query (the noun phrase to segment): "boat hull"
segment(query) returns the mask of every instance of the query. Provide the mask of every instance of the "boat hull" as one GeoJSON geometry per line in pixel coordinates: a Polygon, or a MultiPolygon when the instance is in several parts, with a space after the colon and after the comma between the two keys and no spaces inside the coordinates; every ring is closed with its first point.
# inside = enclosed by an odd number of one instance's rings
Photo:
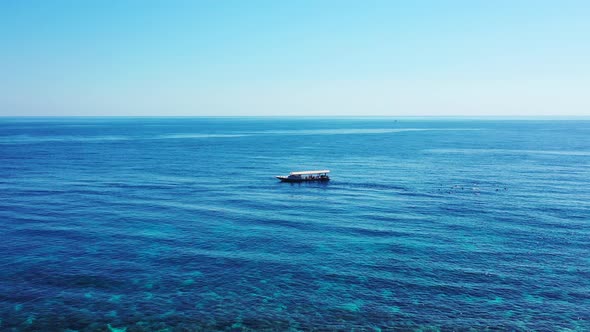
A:
{"type": "Polygon", "coordinates": [[[323,178],[307,179],[303,178],[299,179],[295,179],[282,176],[277,176],[276,178],[283,182],[297,183],[304,182],[326,182],[330,180],[330,178],[323,178]]]}

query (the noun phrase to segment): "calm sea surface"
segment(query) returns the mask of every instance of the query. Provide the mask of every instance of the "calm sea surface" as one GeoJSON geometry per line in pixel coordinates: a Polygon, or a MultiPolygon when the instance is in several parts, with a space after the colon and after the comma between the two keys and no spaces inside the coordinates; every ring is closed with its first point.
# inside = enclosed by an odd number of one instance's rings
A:
{"type": "Polygon", "coordinates": [[[297,331],[384,331],[443,330],[590,331],[590,121],[504,121],[457,119],[261,118],[3,118],[0,124],[0,330],[51,331],[195,331],[297,331]],[[330,183],[279,183],[274,177],[294,170],[331,169],[330,183]]]}

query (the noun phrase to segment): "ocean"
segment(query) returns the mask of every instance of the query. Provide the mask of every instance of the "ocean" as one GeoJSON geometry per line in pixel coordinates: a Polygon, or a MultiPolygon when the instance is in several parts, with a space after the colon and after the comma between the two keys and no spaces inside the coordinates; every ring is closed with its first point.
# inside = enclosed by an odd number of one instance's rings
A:
{"type": "Polygon", "coordinates": [[[0,118],[0,331],[590,331],[590,120],[439,118],[100,118],[0,118]],[[273,176],[314,169],[330,169],[330,183],[281,183],[273,176]]]}

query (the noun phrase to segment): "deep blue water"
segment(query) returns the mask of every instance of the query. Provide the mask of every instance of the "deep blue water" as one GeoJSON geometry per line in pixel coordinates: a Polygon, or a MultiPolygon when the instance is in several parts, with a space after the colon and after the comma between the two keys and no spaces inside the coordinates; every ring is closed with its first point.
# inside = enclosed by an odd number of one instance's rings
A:
{"type": "Polygon", "coordinates": [[[443,330],[590,331],[590,121],[528,121],[449,119],[273,118],[0,118],[0,330],[61,331],[67,330],[188,331],[312,330],[381,331],[443,330]],[[331,169],[332,180],[327,184],[286,184],[273,178],[293,170],[331,169]]]}

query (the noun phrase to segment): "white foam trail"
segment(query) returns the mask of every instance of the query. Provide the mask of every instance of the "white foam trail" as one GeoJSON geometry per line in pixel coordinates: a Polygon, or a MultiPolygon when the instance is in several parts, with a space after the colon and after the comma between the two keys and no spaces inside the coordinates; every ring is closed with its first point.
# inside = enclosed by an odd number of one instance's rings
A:
{"type": "Polygon", "coordinates": [[[349,129],[323,129],[301,130],[279,130],[237,133],[233,134],[215,134],[193,133],[182,133],[166,134],[146,137],[138,136],[118,136],[114,135],[106,136],[40,136],[16,135],[0,137],[0,144],[4,145],[17,144],[29,144],[49,142],[89,142],[137,140],[154,140],[177,139],[200,139],[223,138],[232,138],[254,136],[263,136],[274,135],[285,136],[328,135],[344,135],[367,134],[383,134],[409,132],[436,131],[466,131],[481,130],[474,128],[410,128],[394,129],[388,128],[366,129],[360,129],[353,128],[349,129]]]}
{"type": "Polygon", "coordinates": [[[387,128],[365,129],[359,129],[351,128],[349,129],[323,129],[301,130],[279,130],[255,132],[256,134],[269,135],[334,135],[357,134],[381,134],[405,132],[436,131],[466,131],[481,130],[476,128],[426,128],[409,128],[395,129],[387,128]]]}
{"type": "Polygon", "coordinates": [[[151,138],[152,139],[189,139],[210,138],[228,138],[239,137],[252,136],[248,134],[193,134],[187,133],[189,134],[173,134],[161,135],[151,138]]]}

